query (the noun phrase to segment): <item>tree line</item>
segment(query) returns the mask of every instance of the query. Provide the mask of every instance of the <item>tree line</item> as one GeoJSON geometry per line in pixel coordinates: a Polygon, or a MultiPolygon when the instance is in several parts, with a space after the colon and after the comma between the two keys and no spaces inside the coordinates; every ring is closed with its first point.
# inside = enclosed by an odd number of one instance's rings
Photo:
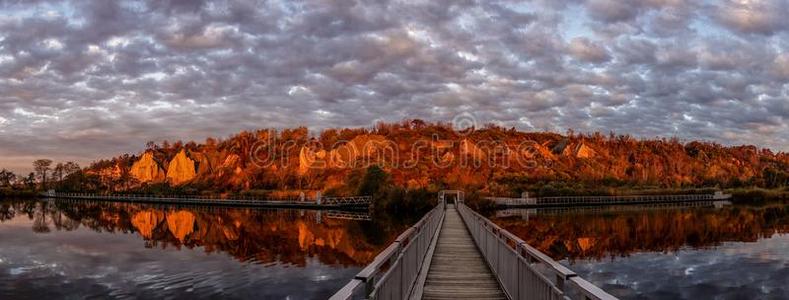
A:
{"type": "Polygon", "coordinates": [[[52,159],[38,159],[32,162],[33,171],[26,175],[18,175],[7,169],[0,169],[0,189],[8,191],[37,191],[51,189],[67,189],[66,185],[71,182],[72,188],[78,188],[80,185],[76,182],[75,177],[83,176],[81,168],[78,163],[71,161],[54,163],[52,159]]]}

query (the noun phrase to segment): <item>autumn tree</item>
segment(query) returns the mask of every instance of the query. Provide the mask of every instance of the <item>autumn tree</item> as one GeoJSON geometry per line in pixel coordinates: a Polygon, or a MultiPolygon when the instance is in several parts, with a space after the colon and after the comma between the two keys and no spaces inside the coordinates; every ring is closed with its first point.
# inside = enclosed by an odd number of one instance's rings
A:
{"type": "Polygon", "coordinates": [[[46,189],[47,172],[51,169],[50,167],[53,161],[49,159],[40,159],[33,162],[34,169],[36,173],[36,174],[41,180],[43,189],[46,189]]]}

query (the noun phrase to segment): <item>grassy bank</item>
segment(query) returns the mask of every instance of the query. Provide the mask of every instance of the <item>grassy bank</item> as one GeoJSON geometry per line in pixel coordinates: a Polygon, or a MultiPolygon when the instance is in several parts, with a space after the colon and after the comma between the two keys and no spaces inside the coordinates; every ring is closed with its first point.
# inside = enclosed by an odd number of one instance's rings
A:
{"type": "Polygon", "coordinates": [[[724,192],[727,193],[732,194],[733,201],[739,203],[761,202],[772,201],[784,201],[789,200],[789,187],[773,189],[767,189],[754,187],[752,188],[746,188],[728,189],[724,192]]]}

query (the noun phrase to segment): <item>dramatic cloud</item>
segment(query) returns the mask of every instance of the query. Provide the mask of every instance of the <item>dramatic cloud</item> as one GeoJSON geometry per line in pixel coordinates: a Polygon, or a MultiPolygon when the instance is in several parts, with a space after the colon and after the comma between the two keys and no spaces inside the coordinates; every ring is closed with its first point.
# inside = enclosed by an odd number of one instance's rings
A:
{"type": "Polygon", "coordinates": [[[786,1],[579,0],[515,2],[505,1],[98,1],[0,1],[0,166],[28,172],[33,158],[73,159],[85,163],[92,159],[141,150],[146,140],[201,140],[208,136],[224,136],[243,129],[305,125],[314,130],[337,126],[368,126],[377,121],[397,121],[407,118],[447,121],[462,113],[471,113],[480,123],[492,122],[525,130],[622,132],[644,137],[665,136],[710,140],[726,144],[751,143],[781,151],[789,150],[789,24],[784,18],[789,12],[786,1]]]}

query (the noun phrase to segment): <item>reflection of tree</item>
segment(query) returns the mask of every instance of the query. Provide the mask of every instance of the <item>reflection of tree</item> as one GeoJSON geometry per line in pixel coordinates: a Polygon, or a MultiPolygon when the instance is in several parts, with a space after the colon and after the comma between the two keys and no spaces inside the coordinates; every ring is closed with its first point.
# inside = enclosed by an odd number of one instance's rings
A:
{"type": "Polygon", "coordinates": [[[47,223],[47,214],[49,213],[48,208],[48,202],[39,202],[37,207],[35,210],[34,214],[33,231],[39,233],[47,233],[51,231],[47,223]]]}
{"type": "Polygon", "coordinates": [[[12,219],[16,216],[16,210],[14,206],[9,203],[0,203],[0,222],[1,222],[12,219]]]}
{"type": "Polygon", "coordinates": [[[557,259],[566,258],[593,258],[600,259],[607,256],[626,256],[634,252],[646,251],[653,252],[663,252],[676,251],[686,246],[697,248],[713,247],[728,241],[752,242],[762,238],[767,238],[776,233],[789,233],[789,206],[781,205],[762,207],[729,207],[721,209],[666,210],[660,211],[632,211],[617,213],[571,213],[560,215],[537,215],[528,221],[512,218],[500,218],[492,220],[507,230],[522,238],[529,244],[557,259]]]}
{"type": "Polygon", "coordinates": [[[33,222],[33,230],[37,232],[48,232],[52,224],[56,230],[73,230],[82,226],[98,232],[113,232],[138,233],[145,241],[143,246],[150,248],[189,248],[202,247],[205,252],[224,252],[242,261],[253,259],[261,263],[278,262],[303,266],[311,256],[326,264],[363,266],[370,262],[378,252],[388,245],[405,226],[323,218],[318,224],[316,212],[287,210],[221,209],[146,205],[118,203],[62,202],[42,202],[20,201],[4,204],[0,209],[1,220],[9,220],[23,211],[28,212],[33,222]],[[382,231],[370,232],[370,228],[377,228],[382,231]]]}

